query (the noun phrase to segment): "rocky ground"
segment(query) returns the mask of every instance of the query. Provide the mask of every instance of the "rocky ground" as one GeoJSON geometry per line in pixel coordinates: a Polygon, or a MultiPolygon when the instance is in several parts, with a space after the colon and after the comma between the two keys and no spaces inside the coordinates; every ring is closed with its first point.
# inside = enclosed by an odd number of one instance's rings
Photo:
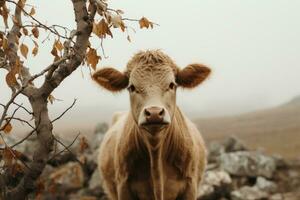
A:
{"type": "MultiPolygon", "coordinates": [[[[250,151],[241,142],[234,138],[229,138],[221,142],[208,144],[209,153],[207,170],[204,176],[203,183],[199,189],[198,200],[300,200],[300,161],[289,161],[277,156],[267,156],[258,151],[250,151]]],[[[80,138],[66,150],[64,146],[57,145],[53,158],[48,163],[37,185],[38,191],[32,194],[29,199],[54,200],[52,199],[63,200],[67,199],[76,200],[102,200],[107,199],[100,184],[100,179],[96,162],[97,158],[96,151],[103,137],[103,133],[107,127],[105,124],[100,124],[97,128],[94,136],[90,142],[84,138],[80,138]]],[[[32,155],[32,148],[35,144],[34,138],[17,147],[17,149],[27,155],[32,155]]],[[[15,183],[23,175],[16,173],[15,183]]],[[[68,141],[64,140],[64,144],[70,145],[72,140],[68,141]]],[[[12,138],[9,142],[13,144],[15,142],[12,138]]],[[[12,180],[11,187],[15,184],[12,180]]],[[[0,172],[5,174],[5,171],[0,172]]]]}

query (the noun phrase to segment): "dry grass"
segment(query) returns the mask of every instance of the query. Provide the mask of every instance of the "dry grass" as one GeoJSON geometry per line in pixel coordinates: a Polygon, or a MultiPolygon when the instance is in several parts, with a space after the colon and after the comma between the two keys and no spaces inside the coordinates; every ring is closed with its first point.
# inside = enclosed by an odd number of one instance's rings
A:
{"type": "Polygon", "coordinates": [[[229,135],[233,135],[241,139],[251,148],[262,148],[266,153],[275,154],[279,154],[288,158],[300,158],[300,100],[298,99],[278,107],[270,109],[255,112],[232,117],[227,117],[195,120],[207,141],[224,139],[223,138],[229,135]]]}

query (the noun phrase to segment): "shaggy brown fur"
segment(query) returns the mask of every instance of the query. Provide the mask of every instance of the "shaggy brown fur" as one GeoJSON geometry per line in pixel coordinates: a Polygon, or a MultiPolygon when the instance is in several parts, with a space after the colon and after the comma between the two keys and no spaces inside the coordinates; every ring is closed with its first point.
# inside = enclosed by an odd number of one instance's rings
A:
{"type": "Polygon", "coordinates": [[[122,73],[111,68],[105,68],[100,70],[93,75],[94,80],[102,86],[112,91],[118,91],[124,88],[128,85],[135,85],[135,91],[130,91],[131,111],[128,113],[119,114],[115,116],[112,125],[106,134],[100,148],[98,161],[100,173],[103,179],[104,188],[108,196],[112,200],[195,200],[197,196],[197,192],[206,164],[206,155],[205,146],[202,137],[193,123],[181,113],[180,109],[176,105],[176,88],[168,86],[175,81],[178,86],[190,88],[194,87],[203,81],[208,75],[210,71],[206,66],[199,64],[193,64],[188,66],[181,71],[168,56],[159,51],[147,51],[136,54],[128,63],[126,72],[122,73]],[[139,125],[139,120],[143,112],[143,108],[152,104],[161,106],[169,116],[170,121],[169,125],[165,126],[153,133],[139,125]]]}

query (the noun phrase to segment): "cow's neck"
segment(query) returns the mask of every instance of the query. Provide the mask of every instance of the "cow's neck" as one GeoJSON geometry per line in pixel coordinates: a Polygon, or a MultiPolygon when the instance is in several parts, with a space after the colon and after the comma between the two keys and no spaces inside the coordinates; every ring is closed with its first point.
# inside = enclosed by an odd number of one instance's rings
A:
{"type": "Polygon", "coordinates": [[[149,158],[151,178],[152,180],[154,192],[154,196],[156,200],[160,200],[163,199],[163,190],[164,186],[163,179],[164,169],[163,165],[166,163],[173,166],[177,169],[183,174],[186,170],[185,169],[185,164],[187,165],[189,161],[190,152],[186,151],[188,145],[192,145],[187,143],[189,140],[188,136],[184,130],[187,130],[186,124],[180,110],[176,107],[175,113],[171,123],[167,129],[163,129],[160,133],[152,134],[156,136],[151,136],[151,134],[147,133],[143,130],[136,127],[132,135],[134,139],[130,141],[135,141],[136,146],[135,149],[136,153],[141,155],[143,158],[143,155],[148,154],[145,157],[149,158]]]}

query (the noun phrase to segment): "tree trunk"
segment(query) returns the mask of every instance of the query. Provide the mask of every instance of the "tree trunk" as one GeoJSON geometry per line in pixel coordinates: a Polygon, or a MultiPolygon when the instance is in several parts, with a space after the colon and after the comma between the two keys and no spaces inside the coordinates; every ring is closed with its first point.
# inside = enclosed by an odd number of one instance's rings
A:
{"type": "Polygon", "coordinates": [[[33,111],[34,115],[35,123],[37,130],[37,136],[39,145],[34,153],[33,157],[33,161],[29,167],[31,168],[26,172],[24,177],[18,187],[9,192],[8,193],[6,198],[9,199],[20,200],[24,200],[27,194],[35,190],[35,180],[39,177],[43,170],[48,160],[49,155],[52,150],[54,141],[54,136],[53,138],[52,131],[53,127],[50,119],[48,114],[47,103],[47,97],[43,96],[40,92],[36,92],[34,95],[29,98],[33,111]]]}

